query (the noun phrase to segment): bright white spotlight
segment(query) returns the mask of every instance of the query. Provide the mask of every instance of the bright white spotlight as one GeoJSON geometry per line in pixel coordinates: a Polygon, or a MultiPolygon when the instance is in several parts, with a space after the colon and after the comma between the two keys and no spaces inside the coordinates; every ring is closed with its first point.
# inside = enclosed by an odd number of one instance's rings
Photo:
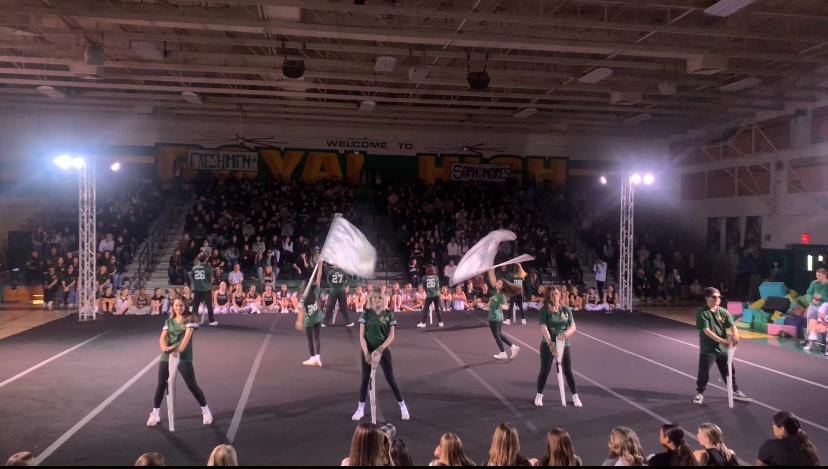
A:
{"type": "Polygon", "coordinates": [[[653,183],[654,182],[654,178],[653,174],[649,173],[643,178],[645,184],[649,185],[653,183]]]}
{"type": "Polygon", "coordinates": [[[72,166],[73,166],[77,169],[81,169],[85,166],[85,162],[83,158],[79,157],[72,159],[72,166]]]}
{"type": "Polygon", "coordinates": [[[633,184],[640,184],[641,180],[641,176],[637,173],[636,173],[631,176],[631,179],[630,179],[633,184]]]}
{"type": "Polygon", "coordinates": [[[118,171],[120,168],[120,163],[115,162],[111,167],[111,170],[114,171],[118,171]]]}
{"type": "Polygon", "coordinates": [[[607,180],[605,176],[603,174],[600,178],[601,185],[602,184],[607,184],[607,180]]]}
{"type": "Polygon", "coordinates": [[[59,167],[63,169],[67,169],[71,167],[73,162],[72,158],[70,156],[66,155],[62,155],[56,158],[55,157],[54,163],[59,167]]]}

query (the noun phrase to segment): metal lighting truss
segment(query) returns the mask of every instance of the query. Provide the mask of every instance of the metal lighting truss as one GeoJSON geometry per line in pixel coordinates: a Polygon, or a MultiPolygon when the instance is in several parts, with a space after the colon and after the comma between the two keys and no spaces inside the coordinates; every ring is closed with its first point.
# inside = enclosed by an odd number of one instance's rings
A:
{"type": "Polygon", "coordinates": [[[79,317],[80,321],[91,319],[96,319],[95,305],[96,295],[95,270],[96,254],[96,195],[95,172],[95,160],[87,157],[87,161],[79,171],[79,259],[80,269],[78,281],[79,317]]]}
{"type": "Polygon", "coordinates": [[[634,216],[633,212],[634,204],[634,185],[631,180],[631,173],[623,172],[621,183],[621,205],[620,228],[620,241],[619,245],[620,253],[619,280],[619,293],[620,297],[618,307],[621,310],[632,311],[633,286],[632,284],[633,270],[633,250],[634,216]]]}

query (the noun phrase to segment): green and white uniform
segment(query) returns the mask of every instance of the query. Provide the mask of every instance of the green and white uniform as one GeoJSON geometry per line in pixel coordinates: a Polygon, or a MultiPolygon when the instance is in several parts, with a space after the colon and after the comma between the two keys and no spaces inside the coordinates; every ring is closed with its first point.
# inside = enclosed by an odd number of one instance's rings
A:
{"type": "Polygon", "coordinates": [[[422,319],[421,324],[425,325],[431,305],[433,305],[438,319],[438,324],[442,324],[441,307],[439,299],[440,291],[440,285],[439,278],[435,275],[428,275],[423,278],[422,286],[424,286],[426,298],[424,302],[422,319]]]}
{"type": "MultiPolygon", "coordinates": [[[[163,330],[167,332],[166,346],[176,346],[180,345],[184,338],[187,329],[197,330],[199,326],[196,322],[187,322],[183,325],[175,318],[169,318],[165,323],[163,330]]],[[[193,338],[192,336],[184,350],[178,350],[180,362],[192,362],[193,358],[193,338]]],[[[169,353],[163,351],[161,358],[162,361],[169,362],[169,353]]]]}

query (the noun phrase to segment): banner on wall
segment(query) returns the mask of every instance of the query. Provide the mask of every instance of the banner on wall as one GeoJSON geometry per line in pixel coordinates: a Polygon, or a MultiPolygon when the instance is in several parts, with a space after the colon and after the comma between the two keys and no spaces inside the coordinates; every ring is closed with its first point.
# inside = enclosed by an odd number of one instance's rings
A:
{"type": "Polygon", "coordinates": [[[187,157],[187,168],[197,170],[227,171],[250,172],[258,172],[258,160],[259,156],[257,152],[249,152],[226,150],[217,150],[189,149],[187,157]]]}
{"type": "Polygon", "coordinates": [[[506,164],[477,164],[453,163],[451,166],[451,180],[456,181],[475,181],[502,182],[512,178],[512,171],[510,165],[506,164]]]}

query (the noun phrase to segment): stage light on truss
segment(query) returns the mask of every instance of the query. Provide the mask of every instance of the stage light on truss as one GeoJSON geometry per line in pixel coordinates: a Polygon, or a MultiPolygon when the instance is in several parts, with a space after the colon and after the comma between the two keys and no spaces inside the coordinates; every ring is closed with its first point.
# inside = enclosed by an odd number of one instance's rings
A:
{"type": "Polygon", "coordinates": [[[600,183],[606,185],[607,183],[607,179],[605,175],[601,175],[600,179],[600,183]]]}
{"type": "Polygon", "coordinates": [[[62,155],[56,158],[55,157],[54,163],[59,167],[62,169],[67,169],[71,167],[72,165],[72,159],[70,156],[66,155],[62,155]]]}
{"type": "Polygon", "coordinates": [[[111,170],[117,172],[120,168],[120,163],[117,162],[111,165],[111,170]]]}
{"type": "Polygon", "coordinates": [[[640,184],[642,179],[639,173],[634,173],[631,177],[630,179],[633,184],[640,184]]]}
{"type": "Polygon", "coordinates": [[[651,185],[654,181],[654,175],[651,173],[649,173],[644,176],[643,180],[646,185],[651,185]]]}

